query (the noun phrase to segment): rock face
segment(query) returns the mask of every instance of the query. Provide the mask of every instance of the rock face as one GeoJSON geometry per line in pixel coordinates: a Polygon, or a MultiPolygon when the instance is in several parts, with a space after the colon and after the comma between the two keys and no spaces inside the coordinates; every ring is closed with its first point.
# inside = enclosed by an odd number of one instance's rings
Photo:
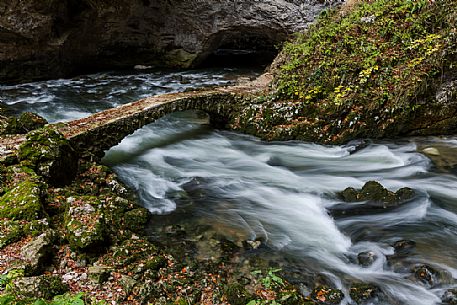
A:
{"type": "MultiPolygon", "coordinates": [[[[113,1],[103,0],[13,0],[0,3],[0,81],[20,81],[39,78],[52,78],[95,69],[152,65],[186,67],[196,65],[217,49],[272,50],[291,33],[304,29],[324,7],[323,1],[311,0],[302,1],[294,0],[235,1],[225,0],[208,1],[202,0],[181,1],[177,0],[117,0],[113,1]]],[[[336,0],[324,3],[340,2],[336,0]]]]}

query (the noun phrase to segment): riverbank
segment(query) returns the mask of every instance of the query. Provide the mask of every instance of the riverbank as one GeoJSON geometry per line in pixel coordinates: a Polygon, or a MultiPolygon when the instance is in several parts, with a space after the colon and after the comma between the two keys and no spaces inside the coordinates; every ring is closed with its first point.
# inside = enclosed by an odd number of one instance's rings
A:
{"type": "Polygon", "coordinates": [[[389,138],[405,136],[455,134],[457,106],[456,35],[457,10],[454,1],[445,0],[435,1],[418,0],[414,1],[379,1],[351,1],[341,10],[328,11],[322,14],[317,22],[304,33],[297,34],[295,39],[287,43],[273,65],[274,80],[271,94],[260,98],[244,110],[232,126],[237,130],[253,134],[269,140],[288,140],[293,139],[332,144],[341,143],[360,138],[389,138]]]}

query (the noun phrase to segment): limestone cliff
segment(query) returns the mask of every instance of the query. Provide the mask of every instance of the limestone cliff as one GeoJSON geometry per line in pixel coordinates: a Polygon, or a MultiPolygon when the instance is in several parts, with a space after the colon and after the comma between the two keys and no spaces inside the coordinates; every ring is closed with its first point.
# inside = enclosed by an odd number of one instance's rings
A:
{"type": "Polygon", "coordinates": [[[326,3],[335,3],[339,1],[300,0],[217,0],[213,1],[201,0],[41,0],[12,0],[0,2],[0,82],[12,82],[43,78],[54,78],[92,70],[132,67],[136,65],[147,65],[187,67],[199,64],[210,54],[219,48],[272,50],[291,33],[299,31],[306,27],[323,8],[326,3]]]}

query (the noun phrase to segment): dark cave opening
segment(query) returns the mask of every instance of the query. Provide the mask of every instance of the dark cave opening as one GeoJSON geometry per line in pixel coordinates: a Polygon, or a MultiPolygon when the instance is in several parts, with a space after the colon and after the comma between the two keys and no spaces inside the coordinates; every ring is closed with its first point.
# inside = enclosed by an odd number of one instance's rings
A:
{"type": "Polygon", "coordinates": [[[205,68],[212,67],[265,67],[272,63],[279,51],[279,46],[286,38],[286,33],[280,33],[266,29],[239,29],[222,32],[216,34],[209,40],[208,45],[207,52],[203,54],[197,62],[197,66],[205,68]]]}

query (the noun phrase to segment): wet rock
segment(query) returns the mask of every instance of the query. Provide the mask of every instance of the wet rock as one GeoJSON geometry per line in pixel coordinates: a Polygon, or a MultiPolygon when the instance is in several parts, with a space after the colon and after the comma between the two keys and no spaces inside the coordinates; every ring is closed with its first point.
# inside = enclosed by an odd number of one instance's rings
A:
{"type": "Polygon", "coordinates": [[[235,284],[228,285],[225,289],[225,294],[227,297],[228,302],[233,305],[244,305],[248,303],[253,297],[246,289],[244,286],[238,283],[233,283],[235,284]]]}
{"type": "Polygon", "coordinates": [[[420,266],[415,266],[412,270],[412,272],[414,272],[415,279],[430,287],[435,285],[439,280],[439,275],[438,271],[431,267],[426,265],[418,265],[420,266]]]}
{"type": "Polygon", "coordinates": [[[449,289],[445,291],[442,297],[442,301],[443,305],[457,305],[457,289],[453,288],[455,289],[449,289]]]}
{"type": "Polygon", "coordinates": [[[328,287],[329,286],[319,286],[313,290],[310,296],[310,298],[318,304],[324,304],[335,305],[340,304],[344,297],[344,296],[341,290],[328,287]]]}
{"type": "Polygon", "coordinates": [[[134,232],[143,232],[145,226],[148,221],[150,214],[146,209],[142,208],[138,208],[126,212],[124,216],[125,228],[130,230],[134,232]]]}
{"type": "Polygon", "coordinates": [[[66,235],[71,248],[77,250],[93,250],[93,249],[104,245],[106,236],[106,226],[101,208],[101,202],[96,197],[90,196],[82,196],[69,199],[69,206],[65,214],[65,223],[66,235]]]}
{"type": "Polygon", "coordinates": [[[23,247],[21,252],[23,257],[26,262],[25,270],[25,274],[29,276],[33,275],[37,275],[41,273],[49,262],[53,259],[53,247],[55,239],[55,231],[49,230],[34,239],[23,247]]]}
{"type": "Polygon", "coordinates": [[[19,160],[28,162],[39,175],[43,177],[50,183],[55,186],[62,186],[72,182],[73,178],[75,177],[78,165],[78,159],[75,152],[67,140],[58,132],[50,128],[43,128],[30,132],[27,136],[27,140],[19,147],[19,160]]]}
{"type": "Polygon", "coordinates": [[[88,273],[89,279],[98,284],[101,284],[107,281],[111,274],[111,273],[114,269],[110,267],[97,265],[95,266],[90,266],[88,269],[88,273]]]}
{"type": "Polygon", "coordinates": [[[349,203],[367,202],[362,204],[337,204],[329,209],[333,216],[350,215],[360,215],[369,214],[373,212],[396,208],[400,205],[412,199],[415,194],[413,190],[409,188],[401,188],[395,193],[384,188],[379,182],[373,181],[368,181],[359,192],[355,188],[349,187],[342,191],[339,195],[342,200],[349,203]]]}
{"type": "Polygon", "coordinates": [[[4,127],[4,134],[24,134],[36,129],[44,127],[48,122],[42,117],[37,114],[29,112],[26,112],[21,114],[18,118],[14,117],[7,118],[7,123],[4,127]]]}
{"type": "Polygon", "coordinates": [[[438,285],[449,284],[453,282],[452,275],[448,271],[441,269],[436,268],[425,264],[420,264],[411,268],[411,273],[412,271],[415,280],[423,284],[427,287],[433,288],[438,285]]]}
{"type": "Polygon", "coordinates": [[[356,302],[356,304],[363,304],[368,301],[370,301],[379,296],[380,290],[379,288],[371,284],[359,283],[355,284],[354,283],[350,289],[350,295],[352,299],[352,300],[356,302]]]}
{"type": "Polygon", "coordinates": [[[359,192],[355,189],[351,187],[349,187],[340,193],[340,195],[344,201],[348,202],[352,202],[359,201],[359,192]]]}
{"type": "Polygon", "coordinates": [[[16,279],[14,282],[15,288],[15,292],[19,295],[31,298],[41,298],[49,300],[53,298],[54,296],[63,294],[70,290],[69,289],[68,286],[63,283],[60,277],[54,276],[38,276],[34,277],[27,277],[16,279]]]}
{"type": "Polygon", "coordinates": [[[357,255],[358,262],[361,266],[366,267],[370,267],[377,258],[375,252],[371,251],[365,251],[367,252],[362,252],[357,255]]]}
{"type": "Polygon", "coordinates": [[[416,246],[416,242],[411,240],[398,240],[400,241],[396,241],[393,245],[394,250],[396,255],[407,255],[411,253],[415,248],[416,246]]]}
{"type": "Polygon", "coordinates": [[[359,194],[359,200],[367,200],[390,203],[394,201],[395,197],[393,193],[388,191],[387,189],[382,186],[379,182],[373,181],[368,181],[362,188],[359,194]]]}

